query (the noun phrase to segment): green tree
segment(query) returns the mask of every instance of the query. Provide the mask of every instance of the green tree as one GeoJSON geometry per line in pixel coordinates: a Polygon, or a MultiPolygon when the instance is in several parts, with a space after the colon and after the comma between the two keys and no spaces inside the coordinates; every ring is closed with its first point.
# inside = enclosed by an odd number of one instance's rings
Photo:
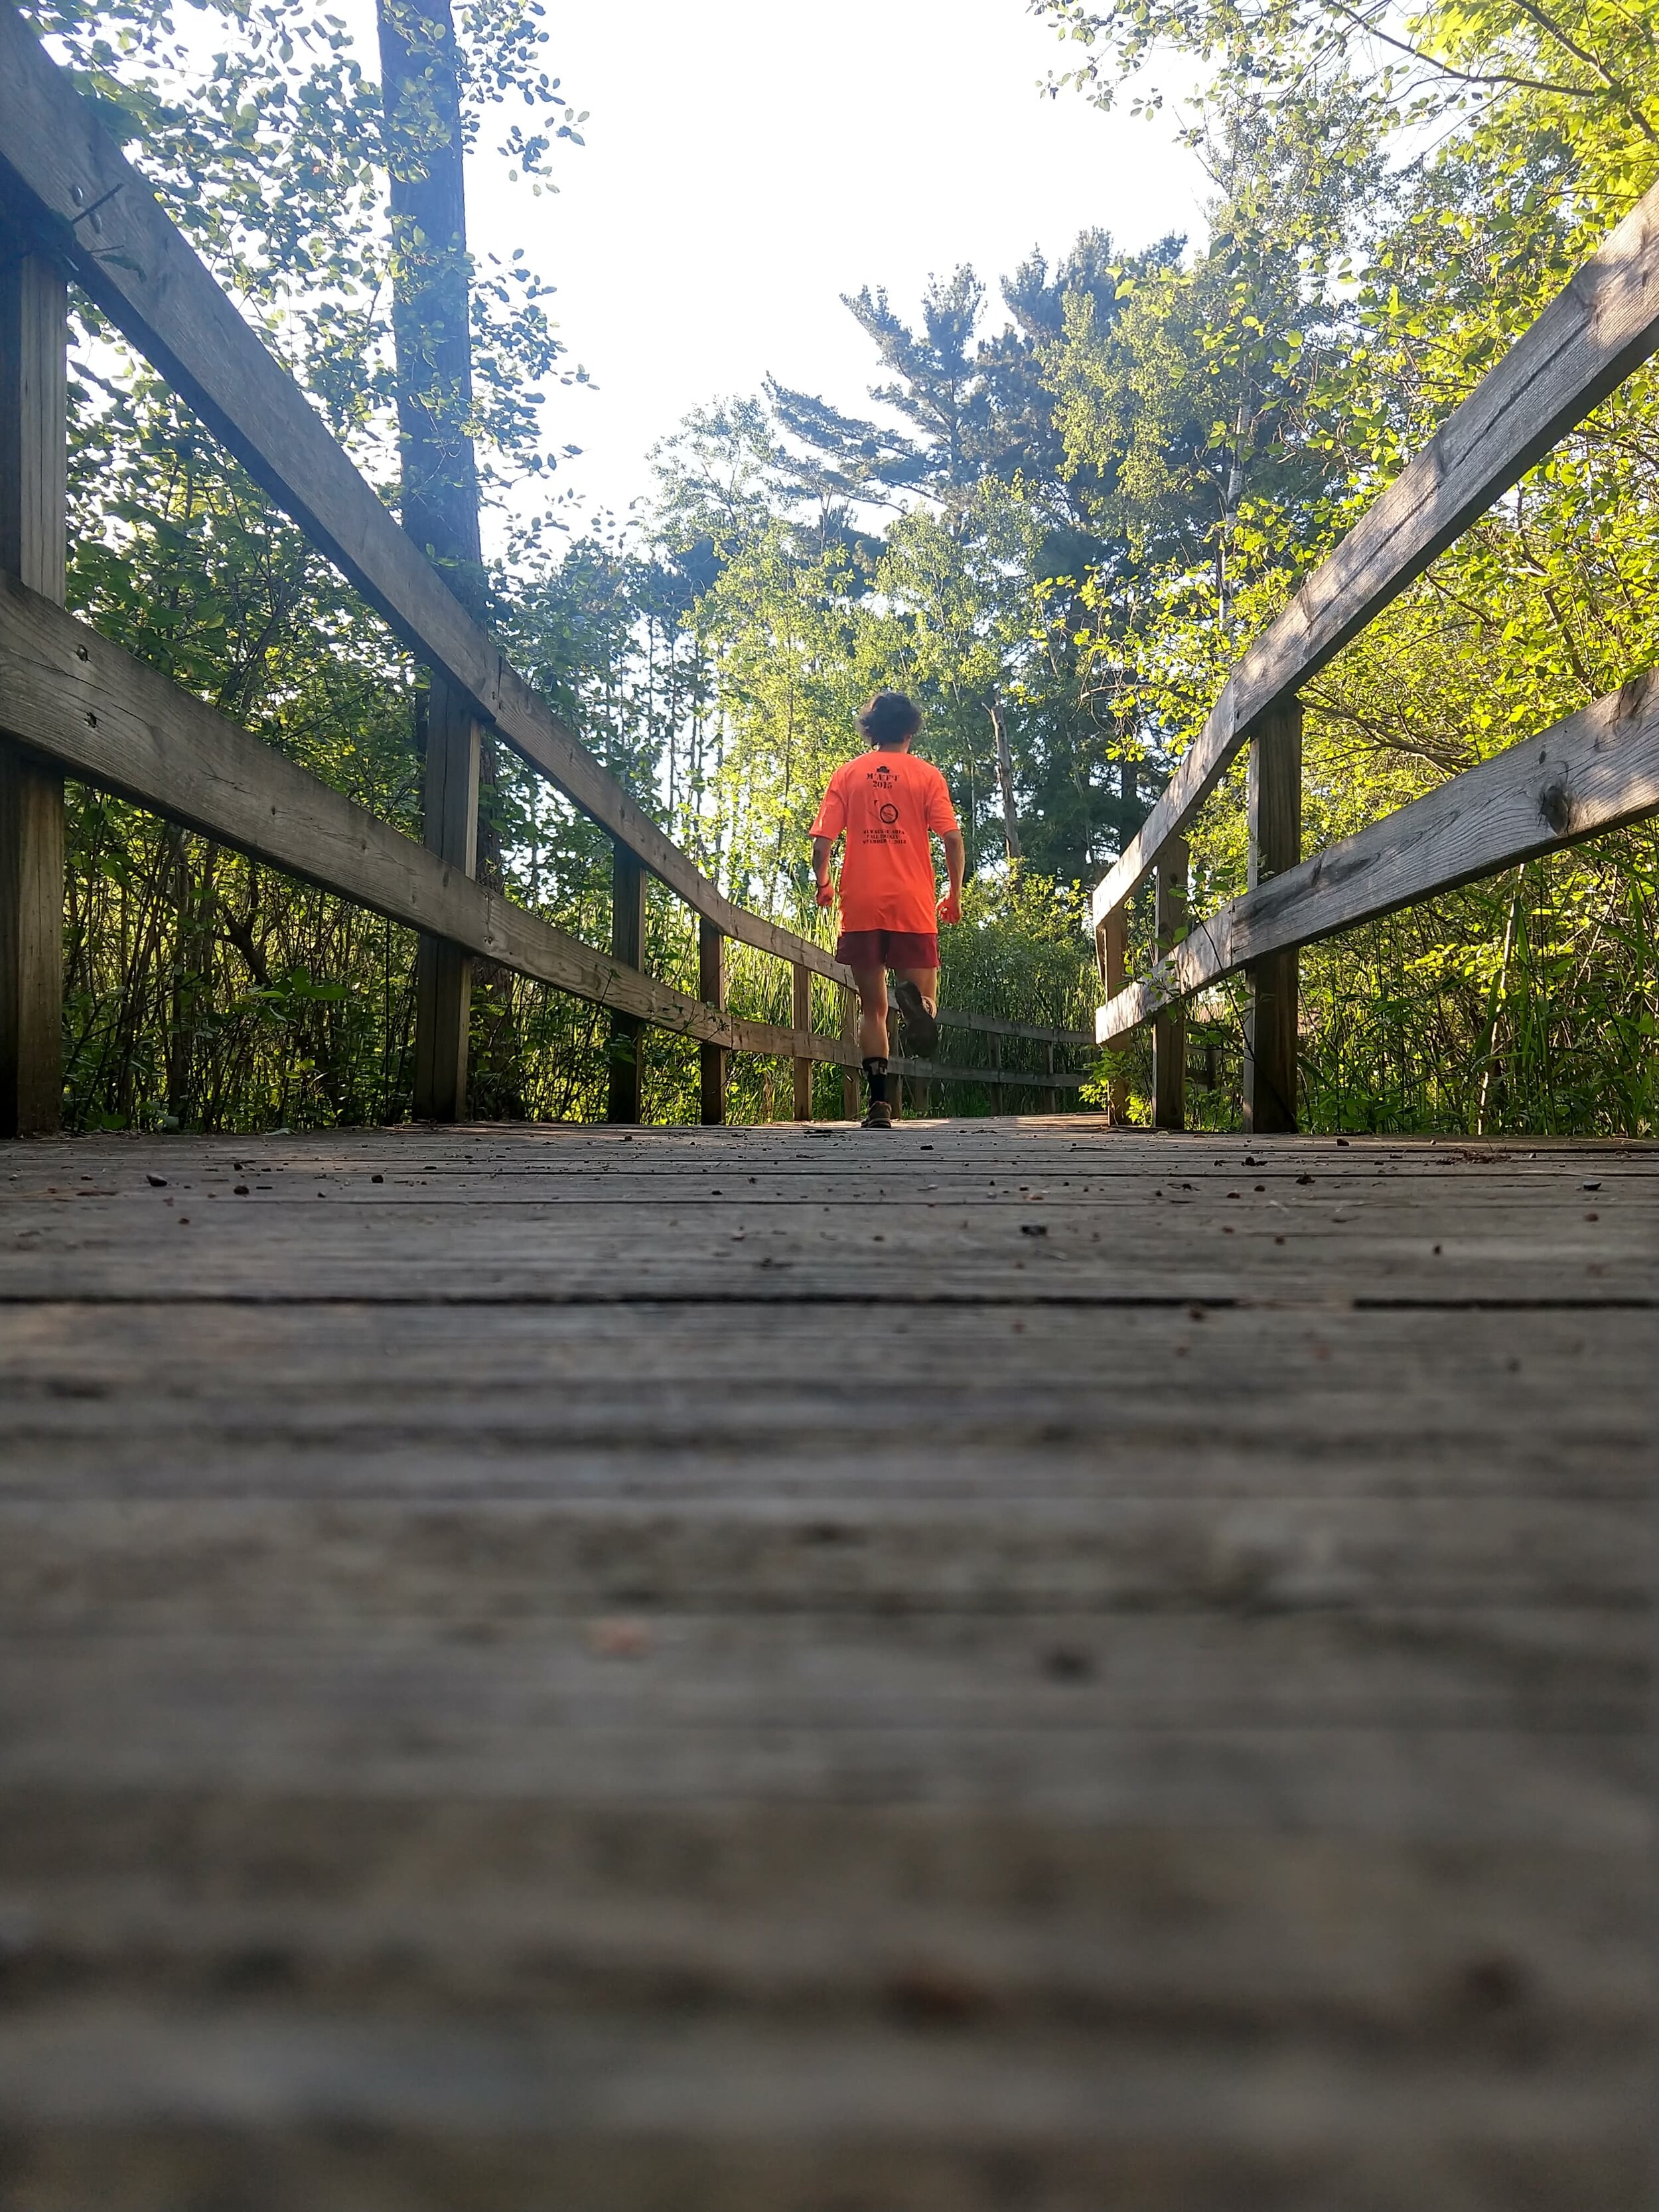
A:
{"type": "MultiPolygon", "coordinates": [[[[1232,655],[1546,302],[1609,223],[1659,172],[1648,100],[1654,18],[1592,4],[1560,11],[1522,1],[1358,11],[1340,0],[1188,8],[1136,0],[1103,10],[1066,4],[1042,9],[1084,51],[1073,77],[1099,103],[1157,101],[1162,62],[1199,59],[1210,71],[1188,120],[1193,143],[1226,150],[1207,247],[1171,277],[1157,316],[1121,319],[1114,351],[1078,320],[1052,358],[1069,451],[1097,471],[1121,452],[1144,558],[1139,592],[1103,573],[1093,585],[1100,656],[1172,759],[1203,720],[1232,655]],[[1231,427],[1252,423],[1236,501],[1218,497],[1231,427]],[[1174,432],[1182,414],[1212,436],[1185,442],[1174,432]],[[1251,404],[1229,411],[1241,374],[1251,404]]],[[[1312,951],[1304,958],[1304,1073],[1314,1118],[1381,1127],[1647,1128],[1652,1121],[1654,836],[1643,830],[1456,894],[1312,951]]],[[[1644,372],[1607,403],[1310,686],[1304,830],[1314,845],[1348,831],[1648,665],[1659,641],[1652,569],[1654,379],[1644,372]]],[[[1242,886],[1242,795],[1234,785],[1206,813],[1194,848],[1200,901],[1242,886]]]]}

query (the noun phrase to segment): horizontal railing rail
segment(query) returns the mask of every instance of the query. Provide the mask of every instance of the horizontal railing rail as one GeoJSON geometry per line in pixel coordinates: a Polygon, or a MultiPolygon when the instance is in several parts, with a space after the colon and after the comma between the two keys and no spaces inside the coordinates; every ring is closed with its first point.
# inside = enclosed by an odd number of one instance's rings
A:
{"type": "Polygon", "coordinates": [[[1091,1031],[1033,1025],[992,1016],[941,1009],[937,1018],[940,1026],[1058,1045],[1084,1048],[1092,1047],[1097,1041],[1091,1031]]]}
{"type": "Polygon", "coordinates": [[[992,1056],[989,1064],[974,1065],[900,1054],[890,1059],[890,1071],[905,1079],[922,1097],[933,1082],[981,1087],[989,1091],[993,1110],[1000,1113],[1007,1092],[1022,1089],[1057,1092],[1079,1090],[1091,1079],[1092,1068],[1057,1068],[1056,1052],[1085,1053],[1092,1065],[1096,1058],[1094,1038],[1086,1031],[1042,1027],[996,1017],[940,1008],[936,1018],[940,1029],[985,1035],[990,1038],[992,1056]],[[1042,1069],[1004,1063],[1003,1045],[1005,1039],[1042,1044],[1046,1049],[1047,1066],[1042,1069]]]}
{"type": "Polygon", "coordinates": [[[1545,454],[1659,348],[1659,186],[1648,193],[1365,513],[1235,665],[1205,724],[1134,837],[1095,890],[1091,904],[1106,1000],[1097,1013],[1097,1040],[1112,1043],[1152,1021],[1154,1120],[1175,1127],[1182,1120],[1181,998],[1241,968],[1250,970],[1254,992],[1245,1042],[1245,1121],[1253,1130],[1295,1126],[1297,948],[1346,927],[1655,811],[1645,686],[1635,686],[1472,770],[1311,861],[1300,858],[1301,688],[1545,454]],[[1250,746],[1250,889],[1186,934],[1187,832],[1245,745],[1250,746]],[[1152,968],[1138,981],[1126,975],[1127,904],[1153,874],[1158,879],[1152,968]]]}
{"type": "Polygon", "coordinates": [[[1169,955],[1103,1008],[1103,1042],[1121,1036],[1177,999],[1195,993],[1271,954],[1294,949],[1401,908],[1416,901],[1635,821],[1659,810],[1659,677],[1650,672],[1533,738],[1520,742],[1226,905],[1198,923],[1169,955]]]}
{"type": "MultiPolygon", "coordinates": [[[[472,957],[481,957],[608,1009],[613,1018],[612,1118],[637,1118],[640,1093],[635,1036],[645,1024],[696,1039],[702,1047],[704,1120],[724,1118],[726,1053],[735,1050],[793,1060],[797,1113],[811,1112],[812,1064],[857,1065],[848,1000],[853,974],[820,945],[729,901],[515,672],[339,446],[307,398],[231,301],[84,100],[11,7],[0,3],[0,212],[13,268],[37,275],[7,295],[0,345],[6,419],[0,430],[0,720],[14,760],[82,778],[472,957]],[[475,880],[471,872],[370,812],[63,609],[64,300],[60,271],[77,283],[428,668],[462,714],[477,717],[611,835],[616,856],[612,950],[597,951],[475,880]],[[677,990],[639,965],[647,872],[700,917],[700,996],[677,990]],[[725,942],[738,941],[792,963],[793,1020],[787,1025],[747,1019],[726,1008],[725,942]],[[842,1034],[813,1030],[812,975],[842,990],[842,1034]]],[[[44,1103],[32,1125],[18,1103],[30,1091],[46,1099],[40,1069],[56,1051],[57,1011],[45,1008],[44,961],[0,975],[0,1072],[9,1086],[9,1127],[49,1126],[44,1103]]],[[[33,896],[39,912],[0,920],[0,966],[32,927],[42,944],[57,932],[51,886],[53,827],[35,795],[0,837],[37,836],[34,850],[0,853],[0,897],[33,896]]],[[[1053,1050],[1090,1042],[1083,1035],[951,1013],[951,1024],[1043,1041],[1053,1050]]],[[[983,1071],[939,1067],[932,1080],[984,1080],[983,1071]]]]}
{"type": "Polygon", "coordinates": [[[996,1091],[1024,1089],[1058,1091],[1077,1090],[1092,1079],[1088,1071],[1042,1070],[975,1066],[896,1055],[889,1060],[890,1072],[920,1084],[939,1082],[983,1087],[996,1091]]]}

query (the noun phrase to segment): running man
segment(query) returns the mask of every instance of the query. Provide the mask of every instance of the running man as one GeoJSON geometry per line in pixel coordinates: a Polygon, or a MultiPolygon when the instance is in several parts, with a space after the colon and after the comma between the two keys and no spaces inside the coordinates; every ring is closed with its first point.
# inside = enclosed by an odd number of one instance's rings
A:
{"type": "Polygon", "coordinates": [[[836,955],[854,970],[860,1000],[860,1049],[870,1097],[864,1127],[890,1129],[893,1117],[887,1095],[889,1044],[886,972],[892,969],[907,1046],[916,1057],[930,1058],[937,1042],[938,925],[959,922],[965,848],[944,777],[936,767],[911,755],[911,743],[921,723],[920,709],[902,692],[878,692],[857,719],[857,728],[872,749],[833,775],[811,830],[817,905],[830,907],[836,897],[829,869],[836,840],[846,833],[840,890],[842,926],[836,955]],[[929,833],[940,836],[950,879],[947,893],[939,898],[929,833]]]}

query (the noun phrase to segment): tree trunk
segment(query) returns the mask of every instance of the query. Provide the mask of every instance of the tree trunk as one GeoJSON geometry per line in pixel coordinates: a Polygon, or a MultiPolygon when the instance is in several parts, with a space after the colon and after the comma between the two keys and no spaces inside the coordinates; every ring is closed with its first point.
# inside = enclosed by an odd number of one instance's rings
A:
{"type": "Polygon", "coordinates": [[[404,527],[429,555],[475,617],[484,611],[477,472],[471,429],[473,396],[470,337],[470,260],[467,253],[459,62],[449,0],[377,0],[392,237],[392,299],[404,527]]]}
{"type": "Polygon", "coordinates": [[[1012,764],[1005,714],[999,700],[994,696],[985,702],[994,733],[996,766],[1003,811],[1006,852],[1011,860],[1020,859],[1022,850],[1018,823],[1012,764]]]}
{"type": "MultiPolygon", "coordinates": [[[[392,307],[404,526],[476,618],[484,619],[488,597],[481,550],[478,478],[471,434],[471,275],[466,241],[459,62],[449,0],[376,0],[392,236],[392,307]]],[[[425,719],[424,839],[428,848],[465,874],[500,881],[499,853],[489,838],[480,856],[478,793],[494,781],[492,752],[470,704],[433,672],[425,719]]],[[[466,1113],[472,962],[460,947],[424,935],[418,945],[414,1106],[417,1119],[458,1121],[466,1113]]]]}

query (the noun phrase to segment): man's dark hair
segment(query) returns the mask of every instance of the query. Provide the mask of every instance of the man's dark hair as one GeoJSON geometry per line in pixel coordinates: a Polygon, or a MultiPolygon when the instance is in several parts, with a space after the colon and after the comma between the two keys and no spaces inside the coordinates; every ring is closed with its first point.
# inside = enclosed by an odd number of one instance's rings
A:
{"type": "Polygon", "coordinates": [[[895,744],[915,735],[922,722],[921,711],[906,694],[885,690],[876,693],[858,716],[856,726],[860,734],[876,747],[895,744]]]}

